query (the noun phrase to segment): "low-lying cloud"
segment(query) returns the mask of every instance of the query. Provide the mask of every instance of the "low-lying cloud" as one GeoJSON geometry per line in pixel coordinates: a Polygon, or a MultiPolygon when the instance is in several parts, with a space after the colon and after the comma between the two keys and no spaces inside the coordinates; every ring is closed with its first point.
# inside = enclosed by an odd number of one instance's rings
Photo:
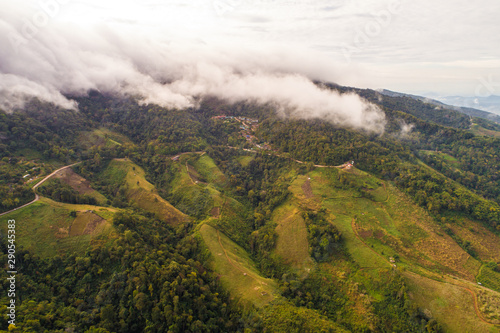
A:
{"type": "Polygon", "coordinates": [[[77,104],[65,96],[69,94],[85,95],[91,89],[131,96],[139,96],[142,103],[150,103],[172,108],[184,108],[194,106],[197,98],[210,95],[232,102],[249,101],[274,104],[284,115],[308,119],[319,118],[341,125],[382,133],[385,124],[384,115],[377,107],[352,94],[342,94],[316,86],[311,79],[328,79],[339,82],[345,74],[321,58],[312,58],[309,53],[294,54],[271,46],[267,47],[253,48],[229,39],[219,42],[188,38],[165,28],[160,31],[147,29],[139,22],[115,25],[91,25],[83,27],[70,23],[59,22],[55,19],[28,38],[23,32],[30,22],[19,17],[23,15],[14,5],[6,5],[0,14],[0,108],[9,111],[23,106],[27,98],[34,97],[68,108],[77,109],[77,104]]]}

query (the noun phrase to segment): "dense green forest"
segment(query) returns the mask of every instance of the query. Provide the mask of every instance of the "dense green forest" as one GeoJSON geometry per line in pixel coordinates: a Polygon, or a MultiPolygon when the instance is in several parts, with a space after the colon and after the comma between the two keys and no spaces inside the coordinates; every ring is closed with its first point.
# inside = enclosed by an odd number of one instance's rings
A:
{"type": "MultiPolygon", "coordinates": [[[[408,197],[481,265],[476,244],[464,240],[449,227],[465,219],[477,221],[496,238],[500,231],[500,139],[474,135],[469,130],[470,118],[453,110],[439,109],[410,98],[385,96],[381,101],[375,91],[332,86],[330,88],[345,92],[354,91],[379,106],[386,114],[387,124],[385,133],[381,135],[341,127],[319,120],[283,119],[274,113],[271,106],[247,102],[232,105],[214,98],[204,98],[198,108],[178,110],[138,104],[135,100],[103,95],[94,91],[86,97],[76,97],[80,111],[65,110],[34,100],[23,109],[10,114],[0,111],[0,210],[4,212],[33,200],[35,196],[32,187],[41,177],[64,165],[83,161],[72,169],[89,183],[84,185],[103,196],[103,202],[58,179],[53,179],[37,188],[38,194],[69,209],[57,219],[84,218],[85,214],[100,214],[95,224],[109,222],[111,232],[99,234],[99,228],[68,228],[68,234],[89,237],[89,246],[78,252],[62,250],[55,256],[44,256],[19,245],[16,252],[18,301],[16,331],[43,332],[321,332],[341,331],[362,332],[442,332],[444,327],[432,315],[417,306],[409,289],[407,278],[394,265],[380,267],[372,276],[352,254],[351,239],[346,235],[337,213],[314,204],[303,203],[318,194],[301,185],[306,196],[302,203],[292,189],[297,179],[311,180],[311,171],[354,161],[354,167],[380,180],[367,182],[343,169],[333,169],[328,187],[374,205],[390,200],[385,181],[408,197]],[[230,259],[219,232],[228,237],[248,255],[261,279],[270,279],[277,284],[273,300],[264,306],[241,300],[232,293],[214,257],[230,259]],[[280,208],[291,205],[295,221],[303,222],[308,261],[295,266],[278,251],[282,229],[280,208]],[[252,140],[241,132],[241,122],[213,119],[219,115],[253,118],[259,124],[252,140]],[[216,228],[221,251],[215,255],[200,230],[204,224],[216,228]],[[154,206],[161,204],[186,216],[182,223],[159,218],[154,206]],[[129,164],[130,171],[113,169],[112,161],[119,159],[129,164]],[[139,168],[144,169],[145,179],[140,178],[139,168]],[[387,191],[385,200],[377,191],[387,191]],[[255,148],[265,143],[270,149],[255,148]],[[412,130],[402,132],[403,124],[412,130]],[[101,204],[108,213],[99,211],[101,204]]],[[[2,262],[7,262],[8,244],[5,230],[1,229],[2,262]]],[[[1,309],[0,329],[8,329],[7,310],[4,305],[1,309]]],[[[54,214],[61,207],[44,200],[54,214]]],[[[8,282],[2,274],[3,291],[8,289],[8,282]]],[[[8,302],[6,295],[1,295],[2,305],[8,302]]],[[[488,265],[497,269],[495,258],[488,265]]],[[[62,244],[61,229],[56,244],[62,244]]]]}

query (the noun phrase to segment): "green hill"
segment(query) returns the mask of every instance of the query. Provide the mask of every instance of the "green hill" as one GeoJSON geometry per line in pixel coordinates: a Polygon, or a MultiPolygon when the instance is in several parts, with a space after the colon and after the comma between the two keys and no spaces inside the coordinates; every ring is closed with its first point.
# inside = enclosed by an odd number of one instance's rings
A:
{"type": "MultiPolygon", "coordinates": [[[[248,102],[232,104],[212,98],[201,99],[198,107],[181,110],[139,104],[132,98],[114,98],[95,92],[79,99],[79,113],[34,101],[22,113],[0,114],[0,208],[5,212],[33,199],[32,184],[61,166],[80,163],[55,175],[37,190],[41,200],[2,217],[16,220],[16,264],[18,271],[18,331],[133,332],[494,332],[500,331],[499,294],[500,233],[499,138],[482,135],[497,130],[484,121],[470,127],[470,117],[445,109],[436,110],[423,102],[395,96],[380,97],[373,91],[336,87],[340,92],[355,91],[379,105],[386,116],[386,131],[381,135],[341,127],[320,119],[283,119],[273,112],[272,106],[248,102]]],[[[0,244],[5,264],[9,257],[9,234],[5,222],[0,228],[0,244]]],[[[6,327],[8,297],[0,296],[0,327],[6,327]]],[[[8,289],[5,270],[1,278],[8,289]]]]}
{"type": "Polygon", "coordinates": [[[152,213],[159,218],[173,225],[179,224],[187,220],[187,217],[159,195],[156,190],[153,184],[147,181],[145,177],[145,173],[143,169],[127,159],[116,159],[111,161],[107,167],[99,176],[99,177],[108,181],[114,184],[122,184],[125,195],[130,205],[135,206],[148,212],[152,213]]]}
{"type": "MultiPolygon", "coordinates": [[[[18,245],[43,258],[47,258],[59,254],[71,254],[82,255],[91,248],[107,243],[116,235],[111,225],[112,218],[117,209],[85,205],[76,205],[59,203],[43,197],[41,200],[31,205],[6,215],[5,219],[14,219],[16,223],[16,237],[18,245]]],[[[2,226],[1,233],[7,233],[6,224],[2,226]]]]}

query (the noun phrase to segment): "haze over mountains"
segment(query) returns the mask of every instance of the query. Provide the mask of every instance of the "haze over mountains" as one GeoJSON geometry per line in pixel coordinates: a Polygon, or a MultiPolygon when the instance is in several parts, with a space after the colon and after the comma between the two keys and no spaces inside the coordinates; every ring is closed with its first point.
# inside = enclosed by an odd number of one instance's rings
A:
{"type": "MultiPolygon", "coordinates": [[[[432,98],[392,91],[383,89],[384,90],[379,90],[381,94],[394,97],[409,97],[422,102],[431,104],[436,106],[436,108],[445,108],[458,111],[473,117],[478,117],[500,123],[500,117],[497,112],[491,111],[490,112],[484,107],[480,108],[479,101],[472,106],[470,103],[460,103],[467,99],[463,97],[440,97],[432,98]]],[[[496,96],[491,96],[487,98],[495,105],[496,96]]],[[[490,106],[490,108],[496,109],[496,106],[490,106]]],[[[500,102],[499,98],[498,102],[500,102]]]]}
{"type": "Polygon", "coordinates": [[[471,97],[455,96],[439,96],[433,97],[436,99],[446,104],[458,106],[463,107],[473,108],[482,110],[500,115],[500,96],[494,95],[490,95],[486,97],[476,96],[471,97]]]}
{"type": "MultiPolygon", "coordinates": [[[[22,106],[27,96],[34,96],[67,108],[77,108],[76,104],[67,95],[85,95],[90,89],[137,97],[144,102],[179,108],[196,106],[201,95],[213,95],[231,102],[247,100],[273,104],[285,113],[307,118],[318,117],[339,124],[381,132],[385,121],[383,115],[371,104],[367,104],[355,96],[341,96],[313,85],[311,79],[361,87],[373,86],[376,81],[386,83],[382,87],[408,87],[408,82],[421,85],[423,72],[414,68],[439,66],[439,74],[430,81],[445,82],[447,68],[460,67],[462,85],[476,68],[481,73],[498,67],[494,55],[494,49],[479,32],[493,28],[495,19],[480,11],[469,11],[467,2],[461,2],[457,17],[465,15],[474,26],[457,28],[459,32],[476,30],[481,37],[469,41],[467,53],[481,52],[482,58],[472,65],[449,53],[457,46],[435,44],[432,55],[422,51],[436,38],[432,24],[453,24],[455,19],[447,18],[447,23],[432,19],[433,13],[446,11],[452,3],[442,3],[438,6],[428,1],[416,5],[397,1],[343,2],[334,5],[321,1],[313,4],[297,1],[290,4],[285,1],[250,3],[244,2],[218,1],[207,3],[198,2],[188,5],[175,1],[167,3],[150,1],[140,6],[132,2],[102,3],[96,1],[70,2],[53,0],[45,2],[32,1],[21,7],[12,2],[3,1],[0,16],[0,85],[1,107],[8,110],[22,106]],[[408,36],[412,37],[412,48],[420,51],[408,53],[408,36]],[[412,35],[414,26],[422,27],[420,36],[412,35]],[[405,70],[392,66],[397,58],[405,70]],[[427,56],[419,60],[413,59],[416,53],[427,56]]],[[[491,1],[491,9],[499,4],[491,1]]],[[[455,88],[456,79],[448,87],[455,88]]]]}

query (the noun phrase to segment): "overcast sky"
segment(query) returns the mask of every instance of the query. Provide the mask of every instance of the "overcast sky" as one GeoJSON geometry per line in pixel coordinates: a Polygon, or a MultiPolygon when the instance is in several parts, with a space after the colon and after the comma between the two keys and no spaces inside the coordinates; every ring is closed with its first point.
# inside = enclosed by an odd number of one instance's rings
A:
{"type": "MultiPolygon", "coordinates": [[[[208,43],[220,43],[228,46],[244,44],[249,48],[265,50],[269,43],[293,52],[316,51],[330,60],[333,71],[342,70],[342,77],[326,77],[333,81],[344,81],[339,83],[390,89],[413,93],[430,92],[473,96],[479,83],[493,73],[495,81],[500,81],[500,1],[494,0],[471,1],[467,0],[414,1],[400,0],[237,0],[151,1],[68,1],[67,5],[63,5],[61,19],[76,21],[83,26],[95,24],[122,24],[137,30],[150,29],[163,33],[166,40],[182,36],[208,43]]],[[[312,54],[309,58],[302,58],[304,68],[310,67],[315,58],[312,54]]]]}
{"type": "MultiPolygon", "coordinates": [[[[213,82],[208,83],[214,76],[235,75],[231,84],[245,75],[263,75],[267,81],[276,79],[275,75],[324,80],[357,87],[384,88],[401,92],[423,94],[432,92],[444,95],[500,95],[500,0],[484,0],[473,2],[469,0],[414,1],[400,0],[221,0],[162,1],[50,0],[30,1],[0,0],[0,97],[10,98],[27,94],[46,97],[61,104],[71,105],[60,93],[83,93],[89,89],[128,89],[130,93],[151,94],[151,102],[160,97],[182,106],[187,96],[206,92],[220,94],[227,89],[227,82],[214,88],[213,82]],[[161,85],[171,84],[167,93],[161,85]]],[[[266,100],[263,92],[251,97],[266,100]]]]}

